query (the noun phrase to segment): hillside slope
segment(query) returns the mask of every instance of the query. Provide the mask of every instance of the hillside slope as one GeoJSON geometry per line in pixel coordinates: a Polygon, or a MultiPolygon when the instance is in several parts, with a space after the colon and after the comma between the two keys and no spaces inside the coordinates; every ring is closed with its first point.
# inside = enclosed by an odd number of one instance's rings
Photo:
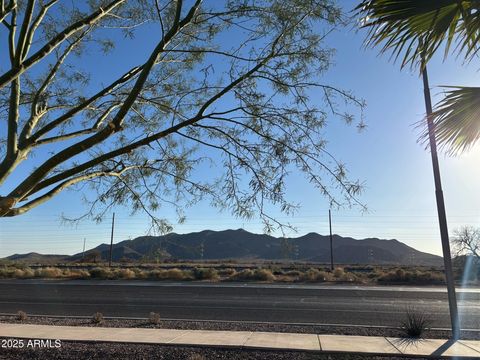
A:
{"type": "MultiPolygon", "coordinates": [[[[330,238],[313,232],[297,238],[278,238],[263,234],[255,234],[239,229],[237,230],[214,231],[208,230],[186,234],[179,234],[173,233],[162,236],[144,236],[131,240],[126,240],[113,245],[113,260],[118,261],[122,259],[136,260],[145,259],[217,260],[232,259],[250,260],[254,259],[277,260],[294,260],[326,263],[330,261],[330,238]]],[[[334,234],[333,238],[335,262],[349,264],[392,264],[438,266],[443,264],[442,258],[438,256],[421,252],[396,240],[384,240],[373,238],[359,240],[334,234]]],[[[109,258],[109,247],[106,243],[86,252],[98,251],[104,260],[109,258]]],[[[68,259],[77,261],[83,255],[79,253],[68,259]]]]}

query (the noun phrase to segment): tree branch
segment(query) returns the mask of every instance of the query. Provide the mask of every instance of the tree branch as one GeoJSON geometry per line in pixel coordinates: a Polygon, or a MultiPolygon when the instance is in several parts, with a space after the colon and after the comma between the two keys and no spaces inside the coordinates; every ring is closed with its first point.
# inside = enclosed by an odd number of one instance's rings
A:
{"type": "Polygon", "coordinates": [[[0,22],[3,22],[6,16],[7,17],[12,11],[12,10],[16,8],[17,4],[15,0],[10,0],[7,6],[4,6],[4,1],[2,0],[2,6],[0,10],[0,22]]]}
{"type": "Polygon", "coordinates": [[[30,113],[30,117],[24,126],[20,136],[20,147],[27,145],[25,143],[29,136],[30,136],[33,129],[46,111],[41,111],[44,109],[39,107],[39,101],[43,93],[49,85],[54,78],[57,72],[61,66],[64,62],[66,58],[74,48],[74,47],[78,45],[81,40],[86,33],[85,32],[67,47],[63,53],[49,72],[47,76],[40,87],[35,94],[31,106],[30,113]]]}
{"type": "Polygon", "coordinates": [[[50,7],[52,7],[59,0],[51,0],[50,2],[43,6],[42,7],[37,16],[28,30],[22,52],[21,57],[21,61],[24,61],[26,57],[28,54],[30,47],[32,43],[33,37],[37,29],[43,20],[46,14],[50,7]]]}
{"type": "Polygon", "coordinates": [[[175,20],[170,30],[153,51],[150,57],[143,67],[138,79],[132,90],[120,109],[108,125],[98,132],[90,137],[68,147],[50,158],[41,165],[29,176],[9,194],[9,197],[21,199],[28,193],[53,169],[60,164],[73,157],[100,143],[116,132],[121,130],[122,122],[128,111],[146,82],[147,78],[159,55],[164,49],[165,45],[169,43],[176,33],[184,27],[190,22],[197,10],[202,0],[197,0],[183,20],[179,22],[179,18],[181,11],[182,1],[178,0],[177,5],[175,20]]]}
{"type": "Polygon", "coordinates": [[[71,36],[87,26],[90,26],[97,22],[114,9],[127,0],[114,0],[103,8],[100,9],[83,19],[73,24],[62,31],[34,54],[24,61],[18,66],[13,66],[11,69],[0,76],[0,88],[3,88],[4,86],[12,81],[39,61],[49,54],[62,43],[71,36]]]}
{"type": "Polygon", "coordinates": [[[133,78],[140,73],[144,66],[135,67],[130,70],[121,77],[89,98],[70,110],[66,113],[60,116],[46,125],[31,136],[28,140],[25,146],[30,145],[34,143],[39,139],[50,131],[54,129],[80,112],[86,108],[97,100],[108,94],[119,86],[125,83],[133,78]]]}
{"type": "Polygon", "coordinates": [[[28,0],[26,7],[22,24],[17,42],[16,52],[15,57],[15,66],[19,67],[22,59],[22,55],[24,51],[25,44],[27,40],[27,33],[30,23],[32,19],[36,0],[28,0]]]}
{"type": "Polygon", "coordinates": [[[122,173],[134,167],[126,168],[119,172],[102,172],[104,171],[95,172],[69,179],[61,183],[46,193],[20,207],[11,209],[2,215],[0,212],[0,216],[9,217],[20,215],[36,207],[49,200],[56,195],[65,189],[71,186],[80,182],[99,177],[106,176],[111,176],[120,177],[122,173]]]}

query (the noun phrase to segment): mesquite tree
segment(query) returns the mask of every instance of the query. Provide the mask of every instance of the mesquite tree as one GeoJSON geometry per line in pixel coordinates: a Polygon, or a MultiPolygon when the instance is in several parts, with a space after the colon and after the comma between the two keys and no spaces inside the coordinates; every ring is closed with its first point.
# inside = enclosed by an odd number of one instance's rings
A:
{"type": "Polygon", "coordinates": [[[327,151],[324,130],[327,117],[342,118],[350,124],[353,114],[364,104],[349,93],[321,81],[321,76],[331,64],[332,50],[325,45],[324,38],[331,30],[344,22],[340,9],[328,0],[95,0],[75,1],[53,0],[0,0],[0,117],[1,121],[0,216],[9,217],[23,214],[67,189],[89,186],[87,199],[91,204],[85,212],[99,220],[113,204],[127,205],[134,211],[145,210],[162,232],[170,229],[168,223],[155,215],[161,204],[176,207],[181,221],[185,206],[204,199],[241,217],[261,216],[267,231],[280,224],[267,211],[267,204],[275,204],[288,214],[296,207],[285,198],[285,181],[291,169],[299,169],[335,205],[355,202],[361,184],[347,179],[345,168],[327,151]],[[119,60],[116,45],[142,43],[142,54],[136,49],[132,57],[144,59],[128,68],[129,59],[119,60]],[[99,74],[95,59],[106,59],[111,63],[125,66],[123,72],[99,74]]]}

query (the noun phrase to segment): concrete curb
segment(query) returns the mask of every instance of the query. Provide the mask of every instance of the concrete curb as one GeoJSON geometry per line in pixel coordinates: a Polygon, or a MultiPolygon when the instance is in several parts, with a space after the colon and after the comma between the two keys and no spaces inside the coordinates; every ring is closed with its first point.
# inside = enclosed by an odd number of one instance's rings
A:
{"type": "Polygon", "coordinates": [[[303,351],[312,352],[365,354],[366,355],[428,357],[437,359],[442,358],[473,358],[480,359],[480,341],[468,340],[426,339],[416,340],[395,338],[364,336],[326,335],[266,332],[193,330],[128,328],[113,328],[16,324],[0,323],[0,338],[56,340],[84,342],[112,342],[167,345],[172,346],[190,346],[253,349],[284,351],[303,351]]]}

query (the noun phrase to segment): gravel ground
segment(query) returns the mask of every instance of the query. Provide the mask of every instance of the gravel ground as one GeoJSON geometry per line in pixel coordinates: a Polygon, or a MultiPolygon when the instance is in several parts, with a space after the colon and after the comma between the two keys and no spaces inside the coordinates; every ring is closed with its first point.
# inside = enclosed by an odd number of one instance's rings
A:
{"type": "MultiPolygon", "coordinates": [[[[79,318],[30,317],[23,321],[19,321],[13,316],[0,316],[0,322],[65,326],[89,326],[121,328],[160,328],[177,329],[200,330],[220,330],[243,331],[283,332],[298,333],[331,334],[348,335],[371,336],[379,336],[402,337],[402,330],[395,328],[377,328],[332,326],[318,325],[301,325],[262,323],[230,322],[200,321],[162,320],[157,324],[152,324],[147,320],[106,319],[100,324],[93,323],[91,319],[79,318]]],[[[450,331],[432,330],[427,330],[424,335],[425,338],[449,338],[451,334],[450,331]]],[[[462,339],[476,340],[480,340],[480,332],[468,332],[464,331],[461,336],[462,339]]]]}
{"type": "Polygon", "coordinates": [[[303,352],[282,351],[242,350],[211,348],[166,346],[156,345],[104,343],[62,342],[62,346],[57,349],[0,349],[0,360],[21,360],[25,359],[38,360],[63,360],[98,359],[107,360],[114,359],[145,360],[149,359],[168,360],[368,360],[398,360],[407,358],[391,357],[367,356],[340,354],[315,354],[303,352]]]}
{"type": "MultiPolygon", "coordinates": [[[[410,358],[339,354],[315,354],[304,352],[238,349],[227,349],[208,347],[171,346],[161,345],[108,343],[96,342],[75,342],[63,341],[60,348],[46,348],[0,349],[0,360],[11,360],[30,359],[37,360],[50,359],[54,360],[61,359],[119,359],[204,360],[314,360],[397,360],[410,358]]],[[[18,320],[12,316],[0,316],[0,322],[12,323],[77,326],[90,326],[115,328],[119,327],[130,328],[161,328],[217,330],[235,330],[330,334],[381,336],[401,336],[401,330],[392,328],[356,328],[329,326],[250,323],[230,322],[184,321],[162,320],[157,324],[151,324],[146,320],[106,319],[100,324],[94,324],[90,319],[41,317],[30,317],[23,321],[18,320]]],[[[436,331],[430,330],[424,335],[429,338],[445,338],[450,335],[448,331],[436,331]]],[[[480,334],[472,332],[463,334],[464,339],[480,339],[480,334]]]]}

